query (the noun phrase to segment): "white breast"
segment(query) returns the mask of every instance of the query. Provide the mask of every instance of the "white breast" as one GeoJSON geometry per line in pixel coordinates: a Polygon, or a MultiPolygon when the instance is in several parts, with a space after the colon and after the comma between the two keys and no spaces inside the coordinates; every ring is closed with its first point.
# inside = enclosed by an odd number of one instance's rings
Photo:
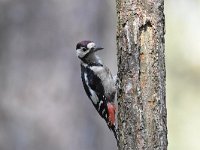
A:
{"type": "Polygon", "coordinates": [[[92,66],[91,68],[95,73],[102,81],[102,84],[104,88],[105,92],[105,94],[113,94],[111,93],[115,92],[116,88],[115,90],[115,83],[111,74],[111,73],[107,67],[99,66],[92,66]]]}

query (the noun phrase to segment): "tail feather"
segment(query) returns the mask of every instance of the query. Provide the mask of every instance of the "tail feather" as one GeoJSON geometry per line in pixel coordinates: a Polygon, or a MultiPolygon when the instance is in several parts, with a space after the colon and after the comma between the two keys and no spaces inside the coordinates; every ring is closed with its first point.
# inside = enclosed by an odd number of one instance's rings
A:
{"type": "Polygon", "coordinates": [[[115,125],[111,125],[113,126],[109,126],[110,130],[112,130],[115,138],[117,142],[118,145],[119,142],[117,130],[115,127],[115,125]]]}
{"type": "Polygon", "coordinates": [[[113,132],[116,139],[117,141],[118,139],[118,138],[115,127],[111,128],[111,129],[113,132]]]}

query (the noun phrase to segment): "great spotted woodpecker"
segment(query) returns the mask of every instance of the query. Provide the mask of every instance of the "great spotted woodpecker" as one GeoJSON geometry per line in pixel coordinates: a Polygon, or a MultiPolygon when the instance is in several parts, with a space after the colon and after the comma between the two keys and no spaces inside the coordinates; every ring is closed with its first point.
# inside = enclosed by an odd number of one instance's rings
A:
{"type": "Polygon", "coordinates": [[[114,103],[116,90],[115,82],[111,73],[109,69],[104,65],[100,59],[96,54],[96,52],[103,49],[103,48],[100,47],[96,47],[95,43],[91,41],[80,41],[76,46],[76,52],[81,64],[81,76],[84,88],[87,95],[98,112],[101,117],[105,120],[108,126],[113,132],[116,139],[117,139],[116,131],[115,126],[115,114],[116,108],[114,103]]]}

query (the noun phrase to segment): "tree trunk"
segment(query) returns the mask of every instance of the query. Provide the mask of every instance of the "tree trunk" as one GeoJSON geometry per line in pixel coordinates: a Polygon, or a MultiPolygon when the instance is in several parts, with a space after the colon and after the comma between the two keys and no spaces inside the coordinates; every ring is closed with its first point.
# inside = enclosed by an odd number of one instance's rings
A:
{"type": "Polygon", "coordinates": [[[164,0],[116,0],[117,4],[118,27],[117,28],[118,68],[119,87],[118,88],[118,117],[119,139],[119,150],[141,150],[145,149],[150,150],[166,150],[168,145],[167,140],[167,118],[165,85],[166,75],[165,67],[164,46],[165,23],[164,12],[164,0]]]}

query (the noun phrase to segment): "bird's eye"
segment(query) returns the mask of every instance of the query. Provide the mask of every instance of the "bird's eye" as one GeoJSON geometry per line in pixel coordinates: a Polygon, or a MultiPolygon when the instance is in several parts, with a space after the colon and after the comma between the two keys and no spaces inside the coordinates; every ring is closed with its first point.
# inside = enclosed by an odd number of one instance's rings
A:
{"type": "Polygon", "coordinates": [[[82,48],[83,52],[84,51],[88,50],[86,48],[82,48]]]}

